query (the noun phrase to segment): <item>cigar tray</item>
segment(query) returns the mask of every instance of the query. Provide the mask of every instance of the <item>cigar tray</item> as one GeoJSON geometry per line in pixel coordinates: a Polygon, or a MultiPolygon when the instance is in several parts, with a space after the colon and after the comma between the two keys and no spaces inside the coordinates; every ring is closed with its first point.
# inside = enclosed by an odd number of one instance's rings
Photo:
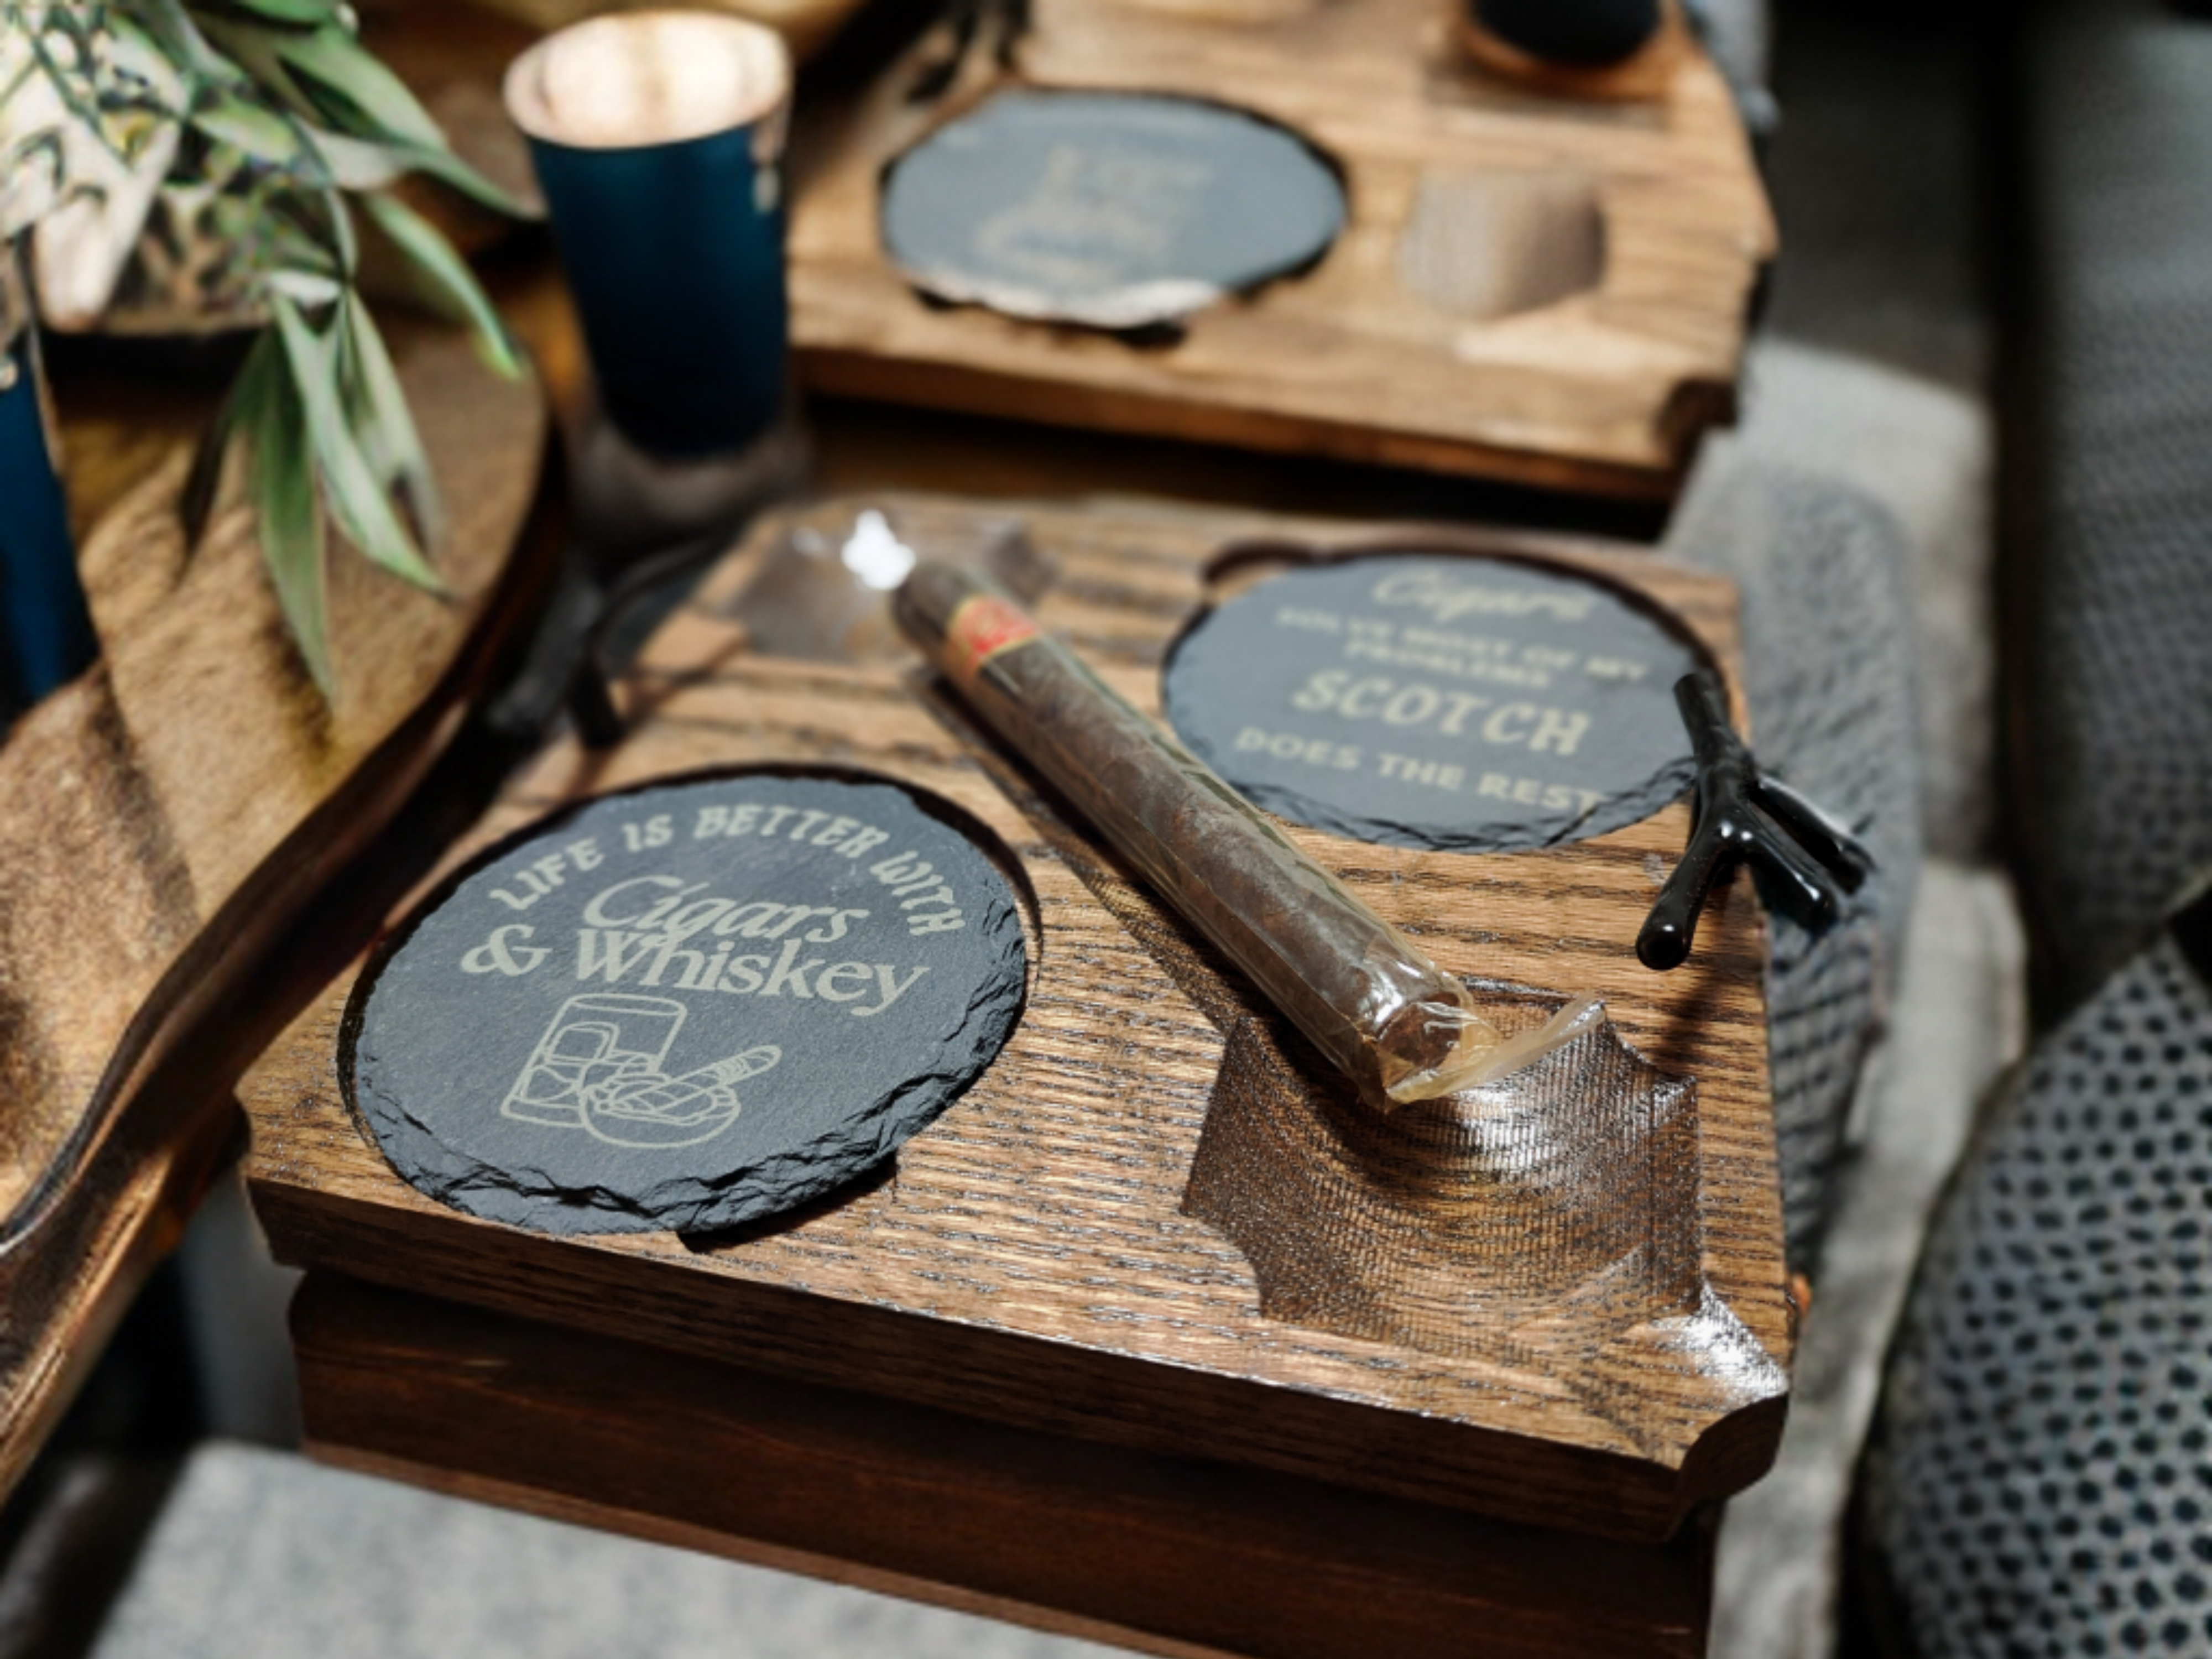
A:
{"type": "MultiPolygon", "coordinates": [[[[1655,1547],[1770,1466],[1784,1419],[1796,1319],[1784,1272],[1765,1032],[1765,926],[1747,879],[1716,896],[1689,967],[1660,976],[1637,964],[1632,941],[1688,828],[1684,804],[1574,845],[1489,855],[1369,845],[1293,826],[1287,832],[1452,970],[1478,978],[1500,1024],[1528,1024],[1563,992],[1601,992],[1615,1028],[1574,1085],[1523,1100],[1516,1135],[1487,1141],[1418,1114],[1381,1121],[1347,1101],[1241,981],[994,742],[888,630],[878,599],[808,595],[792,549],[849,546],[856,533],[994,565],[1115,690],[1155,712],[1170,647],[1209,603],[1283,565],[1377,542],[1380,528],[1126,505],[1073,510],[909,496],[812,506],[761,525],[660,628],[616,694],[628,735],[599,752],[564,740],[526,767],[453,860],[575,799],[718,768],[791,767],[886,777],[933,793],[968,816],[1023,902],[1030,981],[1021,1018],[994,1064],[886,1167],[789,1215],[732,1233],[550,1236],[463,1215],[400,1181],[349,1107],[336,1068],[350,974],[295,1024],[247,1081],[252,1198],[277,1257],[313,1274],[787,1386],[854,1393],[892,1408],[1040,1433],[1118,1454],[1324,1482],[1359,1497],[1655,1547]]],[[[1725,580],[1602,543],[1456,532],[1448,544],[1586,574],[1662,611],[1727,672],[1738,659],[1735,595],[1725,580]]],[[[461,1465],[497,1446],[434,1446],[425,1424],[318,1369],[302,1334],[308,1432],[327,1452],[369,1464],[461,1465]]]]}

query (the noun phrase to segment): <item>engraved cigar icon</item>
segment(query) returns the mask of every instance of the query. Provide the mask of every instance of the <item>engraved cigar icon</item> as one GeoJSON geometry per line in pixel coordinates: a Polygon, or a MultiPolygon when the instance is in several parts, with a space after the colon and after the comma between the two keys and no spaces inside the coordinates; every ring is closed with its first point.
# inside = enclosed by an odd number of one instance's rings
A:
{"type": "Polygon", "coordinates": [[[1280,833],[1267,818],[1160,727],[1124,701],[986,578],[970,570],[925,561],[911,573],[895,597],[896,619],[987,724],[1047,777],[1134,867],[1156,894],[1201,931],[1381,1111],[1479,1086],[1525,1066],[1602,1022],[1602,1004],[1578,996],[1540,1030],[1508,1038],[1479,1015],[1467,988],[1280,833]]]}
{"type": "Polygon", "coordinates": [[[717,1134],[735,1120],[742,1108],[734,1085],[773,1068],[781,1059],[781,1050],[773,1045],[763,1045],[671,1079],[655,1073],[619,1074],[593,1091],[587,1103],[586,1125],[594,1136],[616,1145],[663,1147],[689,1145],[717,1134]]]}

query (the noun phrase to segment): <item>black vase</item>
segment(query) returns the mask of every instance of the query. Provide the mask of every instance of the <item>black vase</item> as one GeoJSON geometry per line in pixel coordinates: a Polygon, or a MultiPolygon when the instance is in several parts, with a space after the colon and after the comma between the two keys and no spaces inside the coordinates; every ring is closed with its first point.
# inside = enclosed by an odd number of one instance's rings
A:
{"type": "Polygon", "coordinates": [[[44,427],[33,341],[27,329],[11,341],[0,342],[0,732],[15,715],[82,671],[97,655],[97,644],[77,571],[65,505],[44,427]]]}
{"type": "Polygon", "coordinates": [[[1663,19],[1662,0],[1467,0],[1470,16],[1477,27],[1531,58],[1567,67],[1591,70],[1617,64],[1634,56],[1657,34],[1663,19]]]}

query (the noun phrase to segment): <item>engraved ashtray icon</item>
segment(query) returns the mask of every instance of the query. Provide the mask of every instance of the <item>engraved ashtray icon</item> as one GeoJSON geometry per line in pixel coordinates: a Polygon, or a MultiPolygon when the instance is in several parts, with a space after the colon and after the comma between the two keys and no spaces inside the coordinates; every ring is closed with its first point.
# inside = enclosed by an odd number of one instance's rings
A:
{"type": "Polygon", "coordinates": [[[602,1141],[628,1147],[676,1148],[710,1139],[733,1123],[743,1108],[734,1085],[774,1067],[781,1058],[778,1047],[763,1045],[672,1077],[666,1069],[668,1055],[685,1018],[685,1006],[670,999],[598,993],[570,998],[557,1012],[501,1105],[503,1116],[586,1132],[602,1141]]]}

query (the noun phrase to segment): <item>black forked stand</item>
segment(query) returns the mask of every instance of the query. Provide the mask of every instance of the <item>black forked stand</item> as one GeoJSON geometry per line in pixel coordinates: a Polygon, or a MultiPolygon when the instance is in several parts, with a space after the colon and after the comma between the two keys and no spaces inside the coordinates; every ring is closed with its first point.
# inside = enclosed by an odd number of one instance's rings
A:
{"type": "Polygon", "coordinates": [[[1717,674],[1703,669],[1678,681],[1674,692],[1693,746],[1698,769],[1692,804],[1692,829],[1685,854],[1665,884],[1637,939],[1637,954],[1644,966],[1658,972],[1680,968],[1690,957],[1699,915],[1711,889],[1727,868],[1745,862],[1767,878],[1761,890],[1770,903],[1809,927],[1823,927],[1836,919],[1844,894],[1857,891],[1874,866],[1866,848],[1799,794],[1763,774],[1729,720],[1725,690],[1717,674]]]}

